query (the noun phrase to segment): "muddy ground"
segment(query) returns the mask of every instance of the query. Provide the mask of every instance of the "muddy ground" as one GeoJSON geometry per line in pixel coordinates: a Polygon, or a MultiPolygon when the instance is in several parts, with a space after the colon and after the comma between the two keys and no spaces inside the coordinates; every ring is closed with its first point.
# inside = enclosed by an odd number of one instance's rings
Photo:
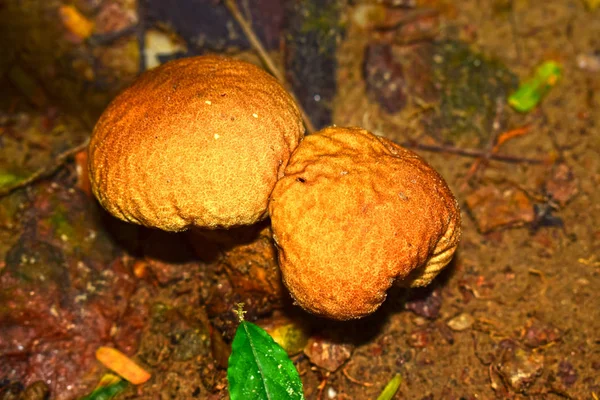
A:
{"type": "Polygon", "coordinates": [[[243,3],[244,13],[255,21],[254,27],[316,125],[357,125],[416,150],[443,175],[460,201],[463,217],[463,237],[454,260],[430,287],[417,290],[393,289],[379,311],[359,321],[339,323],[315,318],[294,307],[279,278],[268,222],[233,232],[194,232],[167,234],[119,222],[96,205],[87,180],[85,145],[96,118],[112,97],[142,69],[165,59],[217,50],[261,64],[223,5],[201,0],[198,15],[184,12],[186,1],[137,3],[125,0],[27,1],[0,1],[3,57],[0,66],[0,379],[0,399],[74,399],[89,393],[106,371],[94,358],[95,349],[104,345],[118,347],[153,374],[146,384],[128,387],[115,398],[227,398],[226,366],[230,343],[237,324],[235,304],[245,302],[248,319],[275,331],[292,331],[298,342],[288,343],[308,399],[375,399],[395,373],[403,378],[395,399],[598,399],[600,395],[600,27],[600,9],[594,1],[569,0],[361,1],[341,3],[262,1],[243,3]],[[555,60],[562,68],[561,77],[537,106],[527,112],[514,111],[507,99],[546,60],[555,60]],[[140,45],[146,46],[145,57],[140,59],[140,45]]]}

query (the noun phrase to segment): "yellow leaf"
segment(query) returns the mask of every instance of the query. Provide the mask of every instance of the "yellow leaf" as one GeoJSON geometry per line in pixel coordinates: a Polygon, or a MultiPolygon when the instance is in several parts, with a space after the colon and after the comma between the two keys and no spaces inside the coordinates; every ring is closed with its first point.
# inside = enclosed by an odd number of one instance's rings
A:
{"type": "Polygon", "coordinates": [[[62,22],[68,31],[77,36],[83,39],[87,38],[91,35],[94,28],[94,24],[88,19],[79,12],[75,7],[71,6],[61,6],[59,9],[59,14],[62,22]]]}
{"type": "Polygon", "coordinates": [[[133,384],[140,384],[146,382],[151,376],[150,374],[121,352],[113,348],[101,346],[103,347],[98,348],[96,352],[96,357],[102,364],[133,384]]]}

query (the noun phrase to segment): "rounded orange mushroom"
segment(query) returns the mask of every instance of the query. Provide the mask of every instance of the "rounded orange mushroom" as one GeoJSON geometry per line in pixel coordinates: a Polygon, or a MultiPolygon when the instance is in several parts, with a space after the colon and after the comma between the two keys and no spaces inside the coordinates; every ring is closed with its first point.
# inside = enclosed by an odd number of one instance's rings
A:
{"type": "Polygon", "coordinates": [[[453,257],[460,235],[460,211],[456,200],[442,177],[420,157],[388,140],[374,135],[362,129],[331,127],[306,137],[293,154],[284,176],[275,186],[269,208],[275,240],[279,248],[279,261],[284,282],[298,304],[312,313],[340,320],[359,318],[375,311],[386,298],[386,292],[394,283],[411,286],[427,285],[453,257]]]}
{"type": "Polygon", "coordinates": [[[89,161],[92,189],[102,205],[120,219],[169,231],[180,231],[192,226],[214,229],[254,223],[266,217],[269,196],[277,180],[281,176],[291,154],[304,135],[301,115],[294,101],[277,80],[261,69],[249,63],[219,56],[203,56],[176,60],[144,73],[128,88],[115,98],[100,118],[94,130],[89,147],[89,161]]]}

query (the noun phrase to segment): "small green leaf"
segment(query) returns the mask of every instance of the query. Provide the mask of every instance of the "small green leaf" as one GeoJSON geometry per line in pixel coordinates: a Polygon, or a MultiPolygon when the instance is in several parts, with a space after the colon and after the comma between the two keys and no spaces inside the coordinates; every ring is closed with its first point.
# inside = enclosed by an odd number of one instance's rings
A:
{"type": "Polygon", "coordinates": [[[542,99],[557,82],[561,75],[561,66],[557,63],[553,61],[547,61],[540,65],[537,69],[534,76],[520,85],[516,92],[511,95],[508,100],[509,104],[516,110],[520,112],[527,112],[537,106],[542,99]]]}
{"type": "Polygon", "coordinates": [[[228,371],[229,391],[231,400],[287,400],[304,399],[302,384],[296,368],[288,357],[284,349],[280,346],[261,328],[256,325],[243,320],[238,327],[232,345],[232,351],[229,361],[228,371]]]}
{"type": "Polygon", "coordinates": [[[111,399],[119,393],[123,391],[128,385],[128,382],[122,379],[115,375],[111,374],[107,374],[102,377],[100,382],[93,392],[86,396],[81,398],[80,400],[107,400],[111,399]]]}
{"type": "Polygon", "coordinates": [[[378,400],[391,400],[396,393],[401,383],[402,379],[400,375],[401,374],[396,374],[388,383],[377,399],[378,400]]]}
{"type": "Polygon", "coordinates": [[[22,177],[8,172],[7,172],[0,170],[0,189],[1,189],[15,185],[25,178],[22,177]]]}

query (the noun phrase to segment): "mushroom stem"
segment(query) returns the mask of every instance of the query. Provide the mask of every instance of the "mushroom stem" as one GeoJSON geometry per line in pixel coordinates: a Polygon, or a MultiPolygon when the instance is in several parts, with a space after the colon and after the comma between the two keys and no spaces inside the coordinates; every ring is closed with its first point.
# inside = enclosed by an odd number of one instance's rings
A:
{"type": "Polygon", "coordinates": [[[245,18],[240,11],[235,0],[225,0],[224,3],[243,31],[254,50],[256,51],[270,73],[283,85],[287,88],[290,95],[297,104],[301,114],[307,133],[312,133],[316,130],[309,117],[303,108],[292,90],[289,89],[284,75],[276,66],[257,36],[254,32],[249,22],[245,18]]]}

